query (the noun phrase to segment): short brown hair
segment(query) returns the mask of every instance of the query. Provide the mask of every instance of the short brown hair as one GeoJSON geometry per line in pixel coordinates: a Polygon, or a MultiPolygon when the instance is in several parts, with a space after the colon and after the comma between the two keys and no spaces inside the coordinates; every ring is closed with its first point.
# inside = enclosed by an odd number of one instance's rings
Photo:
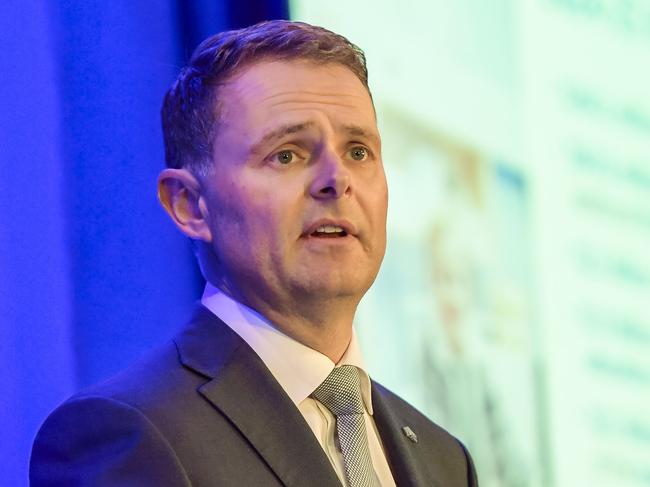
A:
{"type": "Polygon", "coordinates": [[[357,76],[370,94],[365,56],[362,50],[342,36],[323,28],[300,22],[274,20],[262,22],[246,28],[219,33],[203,41],[195,50],[187,66],[182,69],[177,79],[165,95],[161,112],[165,150],[166,166],[174,168],[185,167],[199,173],[204,173],[210,168],[214,139],[219,119],[219,107],[218,86],[231,78],[244,68],[262,60],[284,60],[301,59],[324,63],[338,63],[348,68],[357,76]]]}

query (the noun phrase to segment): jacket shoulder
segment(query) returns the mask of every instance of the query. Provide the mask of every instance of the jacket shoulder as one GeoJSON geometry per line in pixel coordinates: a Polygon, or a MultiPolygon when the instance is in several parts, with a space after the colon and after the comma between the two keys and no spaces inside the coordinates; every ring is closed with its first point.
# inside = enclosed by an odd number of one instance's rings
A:
{"type": "Polygon", "coordinates": [[[115,399],[85,394],[74,396],[59,407],[46,419],[35,439],[30,462],[30,483],[33,487],[44,486],[91,485],[95,486],[126,485],[129,473],[137,471],[142,485],[190,486],[189,481],[174,451],[156,426],[140,411],[131,405],[115,399]]]}
{"type": "Polygon", "coordinates": [[[69,398],[48,416],[35,437],[30,463],[30,481],[32,486],[83,485],[127,485],[129,473],[138,472],[142,485],[164,485],[183,486],[190,484],[169,438],[173,438],[166,425],[178,424],[174,417],[183,410],[184,399],[196,393],[196,388],[206,379],[181,366],[174,342],[168,342],[150,352],[127,368],[107,380],[84,389],[69,398]]]}

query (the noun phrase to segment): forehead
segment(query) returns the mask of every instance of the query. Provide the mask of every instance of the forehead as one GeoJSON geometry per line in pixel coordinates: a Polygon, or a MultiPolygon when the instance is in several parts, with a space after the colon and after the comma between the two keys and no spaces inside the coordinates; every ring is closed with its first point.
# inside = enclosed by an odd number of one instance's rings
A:
{"type": "Polygon", "coordinates": [[[318,123],[320,118],[333,122],[342,122],[346,118],[346,125],[376,126],[375,113],[369,93],[363,84],[351,70],[339,63],[319,64],[312,61],[300,60],[278,60],[259,62],[246,68],[220,88],[222,124],[236,126],[240,130],[249,126],[253,127],[266,122],[283,123],[300,121],[318,123]]]}

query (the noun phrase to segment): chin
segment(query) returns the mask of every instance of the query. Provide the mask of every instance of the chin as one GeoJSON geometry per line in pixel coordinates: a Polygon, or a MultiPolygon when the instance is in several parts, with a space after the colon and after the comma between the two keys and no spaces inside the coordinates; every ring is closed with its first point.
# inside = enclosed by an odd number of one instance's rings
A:
{"type": "Polygon", "coordinates": [[[314,272],[294,282],[295,287],[307,298],[315,298],[319,300],[338,299],[352,299],[359,302],[373,282],[376,274],[360,276],[352,272],[329,272],[314,272]]]}

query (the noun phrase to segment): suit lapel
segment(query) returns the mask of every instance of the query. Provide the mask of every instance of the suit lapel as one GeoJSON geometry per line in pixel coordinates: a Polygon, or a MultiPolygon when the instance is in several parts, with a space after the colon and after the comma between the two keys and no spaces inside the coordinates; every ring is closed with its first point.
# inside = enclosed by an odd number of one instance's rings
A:
{"type": "Polygon", "coordinates": [[[373,417],[388,459],[395,482],[400,487],[440,486],[437,482],[426,475],[426,468],[418,461],[417,454],[418,444],[408,439],[401,428],[409,425],[400,419],[396,411],[391,407],[382,387],[373,381],[372,388],[373,417]]]}
{"type": "Polygon", "coordinates": [[[246,438],[283,483],[287,487],[311,485],[340,487],[340,482],[322,449],[299,411],[256,354],[238,335],[208,310],[202,307],[197,312],[189,327],[175,340],[181,361],[186,366],[210,378],[199,390],[200,394],[226,416],[246,438]]]}

